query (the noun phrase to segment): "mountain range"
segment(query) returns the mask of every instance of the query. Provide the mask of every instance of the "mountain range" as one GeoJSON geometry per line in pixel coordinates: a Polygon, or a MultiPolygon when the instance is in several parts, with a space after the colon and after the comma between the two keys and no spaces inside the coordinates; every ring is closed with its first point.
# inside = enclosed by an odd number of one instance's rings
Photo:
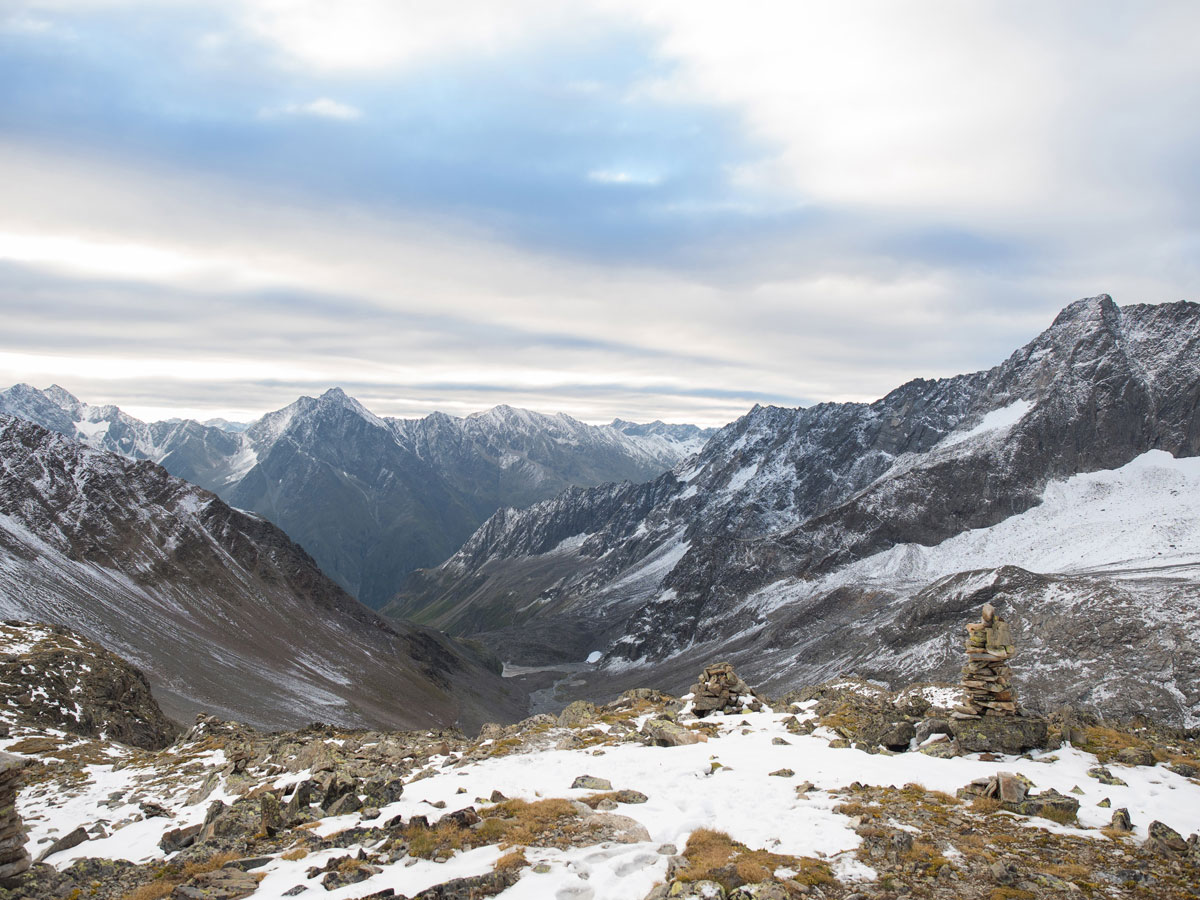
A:
{"type": "Polygon", "coordinates": [[[377,607],[393,596],[410,570],[443,562],[498,508],[523,506],[554,496],[568,486],[651,480],[700,448],[713,430],[690,425],[638,424],[618,420],[607,426],[591,426],[565,415],[548,415],[502,406],[461,419],[439,412],[421,419],[379,418],[336,387],[316,398],[305,397],[248,425],[180,420],[144,423],[113,406],[90,406],[57,385],[41,390],[21,384],[0,392],[0,412],[27,420],[95,448],[161,464],[169,473],[212,491],[233,506],[262,515],[281,528],[315,558],[321,569],[357,599],[377,607]]]}
{"type": "Polygon", "coordinates": [[[873,403],[825,403],[806,408],[757,407],[713,436],[700,453],[648,483],[575,488],[522,510],[498,510],[445,564],[415,573],[384,612],[479,638],[511,662],[534,666],[599,660],[559,683],[559,700],[604,694],[647,682],[683,690],[701,664],[719,655],[770,688],[783,688],[854,670],[883,680],[956,676],[959,637],[946,627],[986,600],[1003,606],[1022,641],[1027,698],[1040,706],[1069,702],[1127,716],[1151,710],[1181,724],[1200,725],[1200,510],[1196,505],[1200,475],[1200,305],[1186,302],[1120,307],[1105,294],[1068,305],[1046,331],[991,370],[936,380],[915,379],[873,403]]]}
{"type": "Polygon", "coordinates": [[[385,728],[473,727],[488,719],[518,717],[526,703],[473,650],[431,629],[383,620],[326,577],[308,554],[264,518],[232,508],[213,494],[168,474],[160,465],[90,448],[25,420],[0,415],[0,617],[65,625],[129,659],[147,674],[157,701],[175,720],[190,721],[199,712],[215,713],[266,728],[295,727],[317,720],[385,728]]]}

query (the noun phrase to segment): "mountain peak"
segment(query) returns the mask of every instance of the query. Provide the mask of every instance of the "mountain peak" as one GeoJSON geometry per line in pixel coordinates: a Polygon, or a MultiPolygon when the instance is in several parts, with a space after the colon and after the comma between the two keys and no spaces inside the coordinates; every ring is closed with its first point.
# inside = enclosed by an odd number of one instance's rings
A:
{"type": "Polygon", "coordinates": [[[1094,322],[1112,323],[1115,318],[1120,318],[1120,311],[1109,294],[1101,294],[1093,297],[1080,299],[1066,306],[1057,316],[1051,326],[1051,330],[1094,322]]]}

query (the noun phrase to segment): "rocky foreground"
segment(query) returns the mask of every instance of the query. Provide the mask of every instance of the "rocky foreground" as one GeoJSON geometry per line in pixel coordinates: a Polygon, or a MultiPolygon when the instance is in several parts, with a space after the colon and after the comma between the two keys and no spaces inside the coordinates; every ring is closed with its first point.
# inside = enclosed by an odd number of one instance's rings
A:
{"type": "Polygon", "coordinates": [[[487,724],[475,738],[451,731],[398,732],[348,731],[318,724],[295,732],[265,733],[205,715],[164,750],[139,749],[38,722],[10,706],[2,749],[29,759],[16,807],[28,828],[33,867],[0,890],[0,898],[50,898],[225,900],[290,897],[527,898],[876,898],[1195,897],[1200,883],[1200,837],[1200,795],[1200,742],[1193,736],[1134,727],[1117,729],[1065,710],[1051,717],[1043,748],[1019,756],[972,752],[950,713],[964,699],[958,688],[923,685],[896,694],[851,678],[769,700],[756,694],[726,666],[712,666],[685,698],[640,688],[600,707],[578,701],[557,717],[539,715],[508,727],[487,724]]]}

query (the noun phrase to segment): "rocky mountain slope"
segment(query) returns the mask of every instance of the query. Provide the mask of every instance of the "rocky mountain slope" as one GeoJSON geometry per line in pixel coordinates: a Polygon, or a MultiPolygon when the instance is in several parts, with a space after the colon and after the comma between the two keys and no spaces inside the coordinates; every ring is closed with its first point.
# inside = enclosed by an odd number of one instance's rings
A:
{"type": "Polygon", "coordinates": [[[304,551],[265,519],[233,509],[214,495],[170,475],[159,465],[95,450],[23,420],[0,415],[0,616],[69,626],[86,637],[120,653],[145,672],[161,705],[174,717],[187,720],[200,708],[267,727],[282,727],[315,720],[400,727],[479,722],[481,717],[514,716],[521,707],[498,677],[457,644],[428,629],[385,622],[326,578],[304,551]]]}
{"type": "Polygon", "coordinates": [[[939,673],[949,664],[924,643],[920,624],[987,590],[1004,604],[1030,655],[1050,660],[1070,636],[1072,652],[1089,662],[1074,678],[1044,678],[1039,698],[1048,704],[1070,700],[1123,713],[1145,704],[1184,723],[1200,724],[1200,692],[1195,675],[1197,616],[1197,475],[1190,459],[1200,452],[1200,306],[1189,303],[1119,307],[1103,295],[1072,304],[1039,336],[992,370],[945,379],[912,381],[872,404],[828,403],[805,409],[758,407],[714,436],[699,455],[650,483],[571,491],[522,511],[498,511],[446,564],[414,575],[388,611],[481,636],[510,661],[538,665],[603,653],[598,669],[563,686],[567,696],[650,681],[680,688],[700,657],[729,654],[754,677],[782,686],[857,667],[887,679],[939,673]],[[1151,623],[1129,644],[1122,629],[1139,618],[1151,623]],[[1108,472],[1109,484],[1077,478],[1108,472]],[[1122,538],[1105,541],[1101,521],[1122,538]],[[1006,566],[1037,571],[1027,578],[1006,566]]]}
{"type": "Polygon", "coordinates": [[[443,562],[498,507],[522,507],[553,496],[568,486],[651,480],[699,448],[709,431],[690,426],[615,422],[609,426],[590,426],[564,415],[545,415],[503,406],[462,419],[439,413],[420,419],[381,419],[337,388],[315,398],[304,397],[238,431],[188,420],[144,424],[112,406],[89,407],[58,386],[42,390],[20,384],[0,393],[0,412],[28,420],[97,448],[161,464],[170,473],[212,491],[233,505],[266,516],[308,551],[326,573],[362,602],[377,606],[392,596],[410,570],[443,562]]]}

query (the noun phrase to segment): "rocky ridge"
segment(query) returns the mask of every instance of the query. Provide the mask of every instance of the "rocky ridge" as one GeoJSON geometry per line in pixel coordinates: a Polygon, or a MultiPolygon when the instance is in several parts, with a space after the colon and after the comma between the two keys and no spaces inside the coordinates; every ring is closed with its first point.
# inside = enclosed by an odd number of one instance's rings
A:
{"type": "Polygon", "coordinates": [[[1187,550],[1200,527],[1194,508],[1176,502],[1196,480],[1190,464],[1200,448],[1200,306],[1189,302],[1120,307],[1105,295],[1073,303],[1039,336],[992,370],[945,379],[912,381],[872,404],[823,404],[805,409],[756,408],[714,436],[699,455],[650,483],[576,491],[520,511],[500,510],[443,566],[415,573],[388,610],[482,639],[513,664],[542,665],[603,653],[601,666],[573,677],[563,699],[651,680],[681,691],[699,662],[718,654],[776,690],[856,669],[892,681],[954,663],[940,631],[936,649],[921,638],[920,621],[953,617],[988,589],[1001,597],[1032,655],[1047,658],[1054,676],[1040,677],[1031,666],[1026,696],[1034,706],[1073,702],[1121,716],[1141,705],[1182,723],[1200,724],[1200,703],[1190,653],[1161,653],[1179,640],[1192,649],[1200,558],[1187,550]],[[1049,652],[1061,633],[1099,632],[1094,657],[1120,661],[1071,674],[1049,652]],[[1125,543],[1087,532],[1089,520],[1109,523],[1108,503],[1133,501],[1125,543]],[[1026,520],[1038,543],[1024,547],[1004,524],[1026,520]],[[1121,645],[1118,620],[1145,637],[1136,649],[1121,645]],[[972,536],[1004,532],[1005,540],[979,540],[954,554],[972,536]],[[1153,627],[1127,623],[1138,606],[1153,627]],[[1153,508],[1172,509],[1175,519],[1156,521],[1153,508]]]}
{"type": "Polygon", "coordinates": [[[291,727],[318,717],[350,725],[429,726],[478,723],[484,716],[519,715],[524,704],[473,651],[426,628],[385,622],[326,578],[306,553],[267,520],[231,508],[214,495],[174,477],[155,464],[94,450],[28,422],[0,415],[0,616],[63,625],[132,661],[146,675],[160,704],[176,719],[188,720],[201,708],[269,727],[291,727]]]}
{"type": "Polygon", "coordinates": [[[652,479],[698,449],[713,430],[658,422],[642,425],[618,420],[607,426],[591,426],[564,415],[544,415],[503,405],[462,419],[437,412],[422,419],[379,418],[336,387],[317,398],[304,397],[239,429],[187,420],[144,423],[111,406],[90,406],[56,385],[42,390],[18,384],[0,393],[0,413],[17,416],[94,447],[134,459],[155,461],[175,475],[214,492],[233,505],[262,515],[281,527],[316,559],[321,568],[351,594],[373,606],[388,600],[411,569],[444,561],[497,507],[522,506],[553,496],[568,486],[652,479]]]}

